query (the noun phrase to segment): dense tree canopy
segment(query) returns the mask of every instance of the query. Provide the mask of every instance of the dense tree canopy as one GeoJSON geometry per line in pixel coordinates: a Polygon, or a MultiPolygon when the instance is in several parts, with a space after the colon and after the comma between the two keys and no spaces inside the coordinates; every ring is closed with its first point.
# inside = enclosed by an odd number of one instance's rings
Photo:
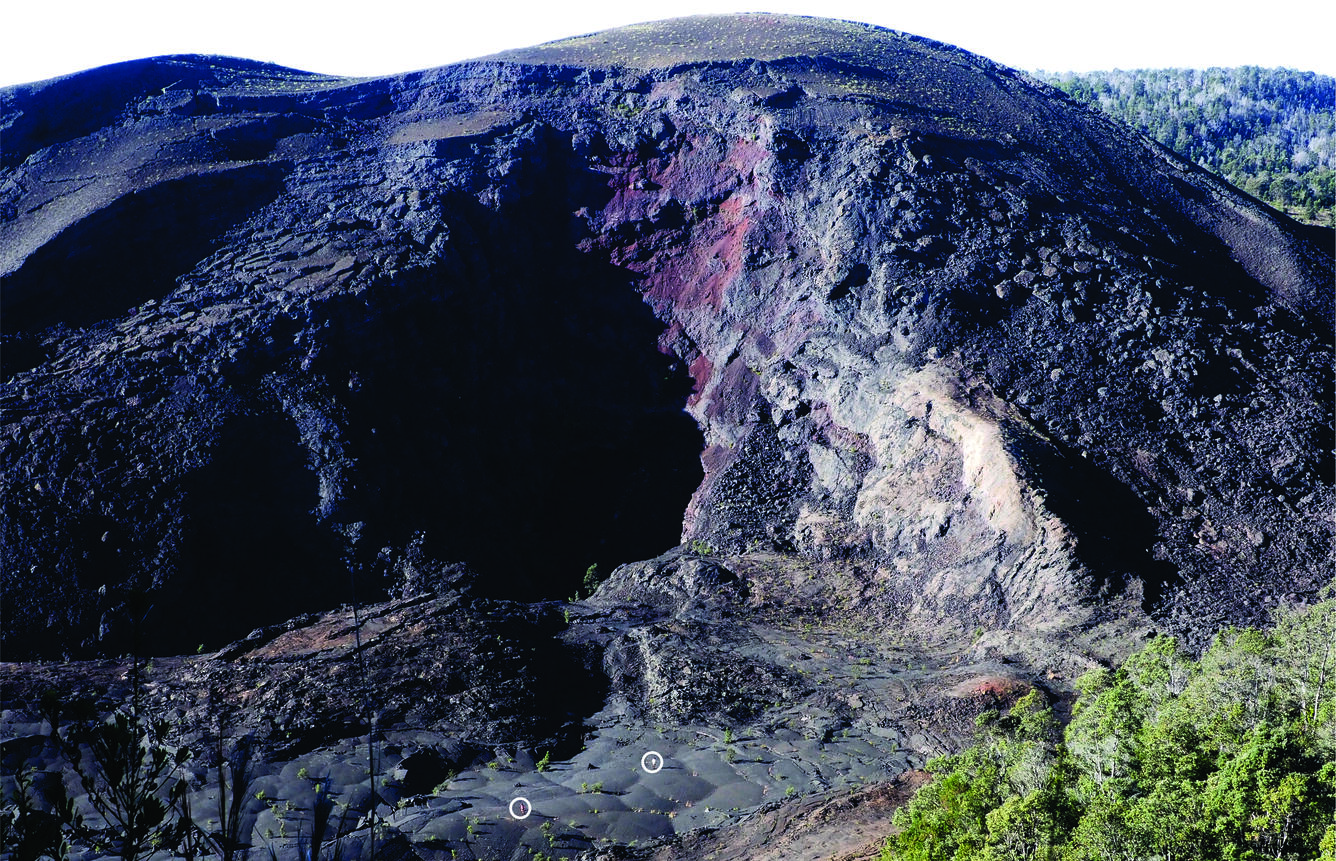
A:
{"type": "Polygon", "coordinates": [[[1168,69],[1043,75],[1044,79],[1076,98],[1100,108],[1274,206],[1312,223],[1333,224],[1336,196],[1336,79],[1310,72],[1244,67],[1200,70],[1168,69]]]}
{"type": "Polygon", "coordinates": [[[1020,859],[1052,861],[1181,861],[1220,859],[1227,861],[1336,861],[1336,599],[1283,614],[1270,632],[1236,628],[1222,632],[1200,661],[1183,654],[1172,637],[1158,637],[1114,671],[1099,669],[1081,677],[1071,719],[1063,729],[1038,691],[1031,691],[1006,713],[981,715],[979,743],[963,752],[929,762],[932,778],[894,818],[899,832],[886,841],[882,861],[950,861],[1020,859]]]}

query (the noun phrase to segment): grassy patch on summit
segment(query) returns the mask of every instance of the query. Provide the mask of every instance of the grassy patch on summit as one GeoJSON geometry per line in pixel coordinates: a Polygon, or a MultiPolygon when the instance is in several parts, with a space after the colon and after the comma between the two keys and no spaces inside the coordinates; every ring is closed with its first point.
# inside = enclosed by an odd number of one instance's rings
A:
{"type": "Polygon", "coordinates": [[[686,64],[754,59],[767,60],[799,56],[833,56],[874,65],[887,63],[912,44],[910,37],[885,29],[853,22],[785,15],[749,14],[741,15],[699,16],[638,24],[501,53],[492,58],[520,62],[584,65],[616,65],[645,69],[663,68],[686,64]]]}

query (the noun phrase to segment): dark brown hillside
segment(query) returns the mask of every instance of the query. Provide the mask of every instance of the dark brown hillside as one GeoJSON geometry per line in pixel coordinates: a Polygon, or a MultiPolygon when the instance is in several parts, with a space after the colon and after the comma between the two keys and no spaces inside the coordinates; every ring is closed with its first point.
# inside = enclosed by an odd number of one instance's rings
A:
{"type": "MultiPolygon", "coordinates": [[[[993,584],[966,588],[959,610],[990,625],[1056,619],[1042,592],[1082,593],[1145,579],[1149,608],[1161,591],[1234,581],[1253,584],[1163,606],[1207,624],[1253,618],[1266,602],[1318,586],[1329,402],[1323,361],[1330,328],[1330,247],[1149,143],[1007,70],[949,47],[856,24],[747,15],[650,24],[399,79],[350,83],[244,64],[172,58],[81,74],[78,116],[60,119],[73,78],[6,92],[5,333],[10,404],[7,574],[15,595],[45,595],[5,629],[17,653],[70,649],[115,620],[118,588],[231,591],[237,577],[282,583],[274,600],[203,623],[220,638],[344,592],[329,566],[367,568],[379,552],[424,531],[435,552],[524,584],[532,597],[566,595],[588,563],[616,564],[670,545],[684,506],[687,538],[738,551],[754,546],[909,564],[910,582],[890,605],[941,611],[941,576],[993,584]],[[1028,549],[1050,520],[1065,532],[1042,563],[1028,549]],[[672,413],[685,404],[705,434],[704,446],[672,413]],[[654,371],[656,336],[679,364],[654,371]],[[701,450],[706,473],[689,507],[685,502],[701,450]],[[1075,578],[1039,587],[1041,570],[1071,570],[1075,578]],[[980,548],[1009,547],[980,569],[980,548]],[[934,497],[903,469],[938,482],[934,497]]],[[[193,633],[201,622],[158,604],[164,649],[175,617],[193,633]]]]}

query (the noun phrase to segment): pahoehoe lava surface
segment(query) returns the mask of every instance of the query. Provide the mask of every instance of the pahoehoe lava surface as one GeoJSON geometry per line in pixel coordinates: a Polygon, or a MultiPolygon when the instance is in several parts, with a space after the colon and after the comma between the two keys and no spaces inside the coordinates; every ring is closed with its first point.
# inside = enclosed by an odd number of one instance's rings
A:
{"type": "Polygon", "coordinates": [[[1135,594],[1163,625],[1196,638],[1322,586],[1331,549],[1331,232],[1299,226],[1145,140],[1012,71],[944,45],[860,25],[778,16],[736,16],[647,24],[400,77],[350,81],[215,57],[154,58],[3,91],[4,171],[0,241],[5,327],[3,469],[7,657],[115,650],[127,641],[128,595],[148,593],[152,649],[174,651],[379,590],[409,545],[478,568],[483,590],[533,600],[569,595],[587,564],[631,562],[685,539],[721,552],[778,551],[863,565],[887,619],[905,613],[998,629],[1086,624],[1097,595],[1135,594]]]}

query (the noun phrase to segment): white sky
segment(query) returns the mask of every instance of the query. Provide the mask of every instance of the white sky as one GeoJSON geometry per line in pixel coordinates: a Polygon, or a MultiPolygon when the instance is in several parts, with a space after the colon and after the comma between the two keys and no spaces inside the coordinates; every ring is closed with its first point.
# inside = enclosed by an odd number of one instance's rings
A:
{"type": "Polygon", "coordinates": [[[603,0],[434,0],[222,0],[11,0],[0,16],[0,86],[43,79],[121,60],[171,53],[207,53],[246,57],[332,74],[373,75],[408,71],[640,21],[711,12],[771,11],[859,20],[945,41],[1021,69],[1057,71],[1153,67],[1282,66],[1336,75],[1336,5],[1327,0],[1276,0],[1245,4],[1183,0],[875,0],[659,0],[653,3],[603,0]]]}

